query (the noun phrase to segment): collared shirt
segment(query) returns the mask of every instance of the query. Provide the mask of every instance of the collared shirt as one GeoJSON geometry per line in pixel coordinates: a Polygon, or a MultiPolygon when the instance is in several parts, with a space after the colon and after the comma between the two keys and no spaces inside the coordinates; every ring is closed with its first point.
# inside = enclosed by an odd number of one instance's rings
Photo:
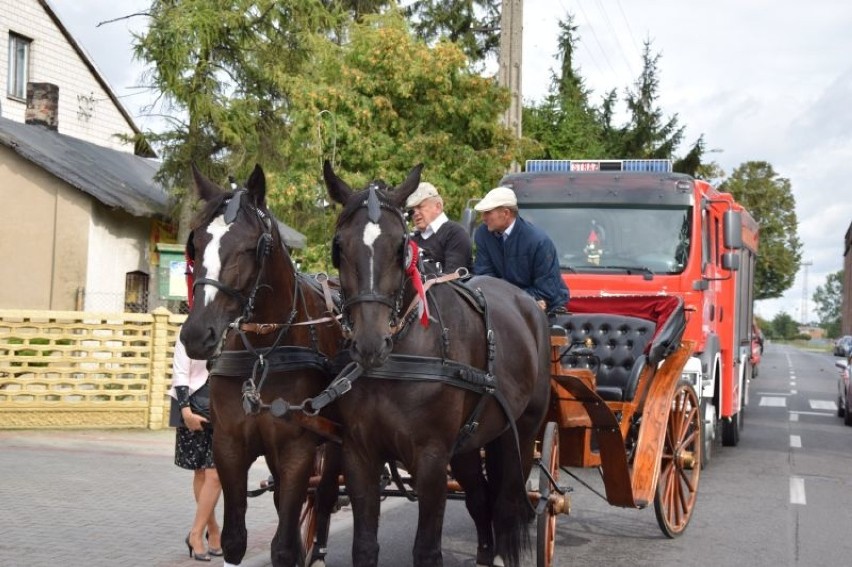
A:
{"type": "Polygon", "coordinates": [[[442,212],[430,223],[427,226],[420,234],[425,241],[438,231],[443,224],[449,220],[446,214],[442,212]]]}
{"type": "Polygon", "coordinates": [[[509,226],[502,233],[502,238],[504,242],[508,239],[517,221],[516,217],[509,226]]]}

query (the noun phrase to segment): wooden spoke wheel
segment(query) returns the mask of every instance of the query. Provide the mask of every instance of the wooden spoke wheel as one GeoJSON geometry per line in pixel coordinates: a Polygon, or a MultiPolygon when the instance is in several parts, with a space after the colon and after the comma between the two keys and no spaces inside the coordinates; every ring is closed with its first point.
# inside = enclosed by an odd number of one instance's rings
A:
{"type": "Polygon", "coordinates": [[[559,472],[559,438],[557,424],[553,422],[548,422],[545,428],[541,448],[541,468],[539,472],[539,478],[538,489],[540,493],[540,499],[548,503],[537,518],[537,567],[552,567],[555,545],[557,519],[558,513],[548,501],[551,495],[555,490],[551,478],[558,486],[559,472]]]}
{"type": "MultiPolygon", "coordinates": [[[[303,562],[309,561],[312,553],[317,531],[316,486],[311,486],[308,490],[307,496],[301,510],[300,517],[300,529],[303,553],[304,553],[303,562]]],[[[319,480],[322,476],[325,468],[325,451],[324,444],[317,448],[314,465],[314,470],[311,477],[319,480]]]]}
{"type": "Polygon", "coordinates": [[[700,408],[696,393],[688,381],[680,380],[677,385],[669,410],[665,439],[662,450],[660,472],[657,482],[654,504],[658,524],[665,535],[671,538],[681,535],[685,530],[691,518],[696,499],[701,469],[701,452],[702,448],[700,408]]]}

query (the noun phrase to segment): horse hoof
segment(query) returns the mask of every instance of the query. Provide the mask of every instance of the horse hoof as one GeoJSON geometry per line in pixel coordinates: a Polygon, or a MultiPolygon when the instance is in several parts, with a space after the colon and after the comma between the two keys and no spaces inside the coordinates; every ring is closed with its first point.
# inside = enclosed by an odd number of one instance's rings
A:
{"type": "Polygon", "coordinates": [[[326,567],[326,562],[322,559],[317,559],[312,562],[309,566],[310,567],[326,567]]]}
{"type": "Polygon", "coordinates": [[[505,565],[502,559],[498,554],[494,559],[493,563],[493,567],[504,567],[505,565]]]}

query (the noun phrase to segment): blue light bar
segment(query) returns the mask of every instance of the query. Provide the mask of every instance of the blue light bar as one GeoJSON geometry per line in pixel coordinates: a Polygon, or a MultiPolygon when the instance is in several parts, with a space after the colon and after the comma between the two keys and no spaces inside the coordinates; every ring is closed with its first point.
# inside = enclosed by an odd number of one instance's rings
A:
{"type": "Polygon", "coordinates": [[[650,172],[660,172],[664,173],[672,171],[672,161],[665,159],[627,159],[623,160],[527,160],[525,170],[527,172],[568,172],[601,171],[650,172]]]}

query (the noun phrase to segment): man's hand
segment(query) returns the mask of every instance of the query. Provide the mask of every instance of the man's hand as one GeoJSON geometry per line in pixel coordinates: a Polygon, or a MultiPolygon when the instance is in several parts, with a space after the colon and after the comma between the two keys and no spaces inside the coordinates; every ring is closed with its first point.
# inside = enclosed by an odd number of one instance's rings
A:
{"type": "Polygon", "coordinates": [[[547,301],[539,299],[541,300],[537,300],[536,302],[539,308],[543,311],[547,310],[546,309],[546,302],[547,301]]]}

